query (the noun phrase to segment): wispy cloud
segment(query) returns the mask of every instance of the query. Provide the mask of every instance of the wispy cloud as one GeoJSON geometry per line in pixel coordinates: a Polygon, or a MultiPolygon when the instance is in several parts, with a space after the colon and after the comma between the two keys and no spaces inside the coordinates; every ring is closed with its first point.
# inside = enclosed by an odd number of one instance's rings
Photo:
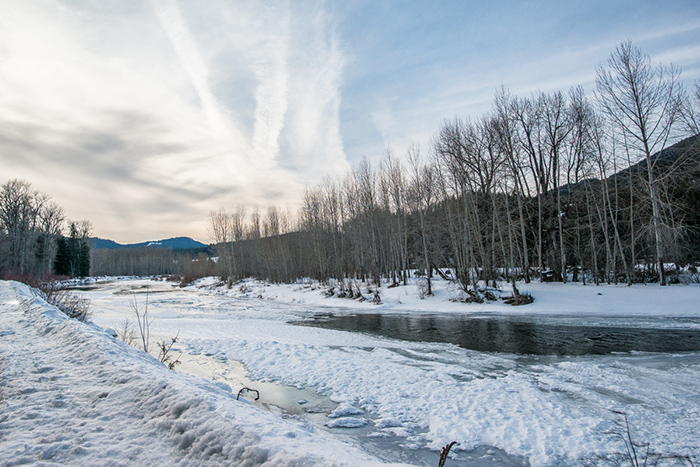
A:
{"type": "Polygon", "coordinates": [[[181,64],[198,96],[201,106],[204,115],[213,135],[219,139],[222,139],[229,135],[229,127],[221,111],[217,100],[209,88],[208,81],[209,70],[201,57],[175,0],[152,0],[156,12],[161,25],[167,34],[179,58],[181,64]]]}
{"type": "Polygon", "coordinates": [[[150,4],[114,2],[82,3],[31,0],[0,3],[0,182],[13,177],[26,178],[65,206],[70,217],[92,219],[97,234],[126,242],[178,234],[191,235],[205,240],[206,218],[209,210],[239,204],[258,206],[295,204],[305,183],[315,183],[322,173],[346,163],[338,128],[342,54],[333,44],[338,38],[330,26],[334,19],[322,12],[324,5],[304,5],[301,12],[285,0],[276,3],[155,0],[150,4]]]}
{"type": "Polygon", "coordinates": [[[288,147],[286,165],[293,168],[303,175],[307,184],[317,181],[324,175],[338,175],[345,172],[348,168],[340,132],[340,111],[342,75],[346,60],[339,43],[338,33],[332,19],[323,8],[323,2],[296,11],[297,21],[301,21],[300,15],[309,27],[296,30],[291,39],[293,46],[289,61],[294,64],[294,71],[290,74],[288,124],[283,135],[288,147]]]}
{"type": "Polygon", "coordinates": [[[285,124],[285,117],[288,106],[288,60],[290,17],[289,3],[285,2],[280,5],[268,4],[264,7],[261,16],[260,27],[268,31],[255,57],[254,70],[256,79],[258,83],[255,93],[256,106],[254,116],[253,149],[256,157],[263,166],[271,165],[279,153],[279,140],[280,134],[285,124]]]}

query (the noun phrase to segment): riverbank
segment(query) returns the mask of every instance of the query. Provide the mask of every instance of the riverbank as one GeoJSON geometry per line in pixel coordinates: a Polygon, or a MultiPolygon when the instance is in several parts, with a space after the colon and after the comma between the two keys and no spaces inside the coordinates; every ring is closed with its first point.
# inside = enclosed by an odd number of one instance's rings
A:
{"type": "Polygon", "coordinates": [[[327,293],[334,285],[322,285],[312,280],[300,281],[295,284],[273,284],[252,279],[246,279],[235,284],[230,288],[212,278],[201,279],[192,286],[212,293],[237,298],[254,298],[292,304],[347,308],[357,311],[386,312],[475,313],[540,314],[618,316],[655,316],[700,317],[700,284],[675,285],[661,286],[657,284],[637,284],[630,286],[619,284],[584,285],[580,282],[563,284],[559,283],[521,282],[517,284],[520,292],[532,295],[535,301],[529,305],[512,306],[503,302],[502,297],[510,296],[512,292],[509,284],[502,284],[500,288],[492,291],[496,299],[482,303],[463,303],[459,301],[462,295],[461,290],[451,282],[435,277],[432,283],[434,296],[423,296],[418,286],[420,279],[411,278],[406,286],[389,287],[384,286],[379,289],[381,302],[376,304],[372,302],[376,288],[369,289],[365,284],[359,287],[363,293],[363,298],[338,298],[338,286],[334,287],[334,294],[327,293]]]}
{"type": "Polygon", "coordinates": [[[221,383],[173,372],[148,355],[115,339],[96,326],[72,320],[34,296],[25,285],[0,280],[0,466],[28,465],[198,466],[245,465],[253,466],[354,465],[375,466],[383,463],[357,448],[341,442],[298,419],[283,418],[241,400],[221,383]]]}

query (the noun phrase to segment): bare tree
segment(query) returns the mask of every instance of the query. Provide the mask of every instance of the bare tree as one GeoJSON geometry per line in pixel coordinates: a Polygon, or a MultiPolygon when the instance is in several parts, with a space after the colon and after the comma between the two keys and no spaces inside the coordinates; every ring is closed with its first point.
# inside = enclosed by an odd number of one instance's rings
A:
{"type": "Polygon", "coordinates": [[[563,155],[565,143],[572,130],[570,115],[564,95],[560,92],[556,92],[551,95],[540,93],[539,97],[541,112],[545,128],[545,144],[548,153],[546,158],[550,167],[552,188],[556,199],[556,214],[558,234],[559,256],[559,264],[556,266],[556,261],[552,261],[553,270],[559,269],[556,275],[560,277],[563,282],[567,282],[566,261],[566,253],[563,224],[565,214],[562,208],[561,197],[561,183],[560,179],[562,174],[563,155]]]}
{"type": "Polygon", "coordinates": [[[43,204],[38,214],[39,218],[38,223],[37,249],[36,256],[39,263],[38,267],[40,273],[45,274],[51,272],[52,263],[56,253],[56,240],[61,234],[62,226],[65,221],[65,214],[63,208],[55,202],[48,202],[43,204]]]}
{"type": "Polygon", "coordinates": [[[427,287],[426,295],[433,295],[431,278],[432,274],[431,261],[428,249],[428,230],[426,218],[435,198],[435,170],[431,165],[422,163],[420,155],[420,150],[417,143],[414,143],[409,146],[408,153],[408,159],[412,172],[411,183],[409,191],[409,198],[414,211],[418,213],[419,223],[419,228],[427,287]]]}
{"type": "Polygon", "coordinates": [[[235,215],[229,213],[223,207],[216,211],[211,211],[209,216],[208,231],[210,237],[216,246],[218,261],[217,265],[219,271],[219,275],[222,280],[237,276],[236,262],[234,249],[235,235],[235,215]]]}
{"type": "Polygon", "coordinates": [[[700,134],[700,78],[695,84],[694,88],[691,92],[691,95],[684,99],[682,111],[682,117],[688,131],[691,135],[696,135],[700,134]]]}
{"type": "Polygon", "coordinates": [[[392,274],[395,285],[401,279],[405,286],[407,282],[408,244],[408,217],[406,209],[406,201],[407,193],[405,179],[401,162],[394,154],[392,150],[386,149],[381,164],[381,172],[380,181],[383,210],[391,216],[388,234],[392,274]]]}
{"type": "Polygon", "coordinates": [[[655,161],[651,155],[665,147],[680,114],[680,87],[679,78],[680,70],[675,66],[654,65],[649,57],[629,41],[620,44],[608,59],[607,68],[601,67],[597,69],[596,83],[597,95],[601,106],[610,118],[621,130],[630,149],[640,154],[645,160],[646,166],[648,194],[652,209],[652,226],[655,244],[655,253],[661,285],[666,285],[664,268],[663,235],[658,188],[654,172],[655,161]]]}
{"type": "MultiPolygon", "coordinates": [[[[508,170],[509,175],[504,182],[509,178],[512,184],[512,192],[517,201],[519,223],[521,270],[526,283],[530,283],[530,269],[528,241],[526,231],[526,218],[524,204],[524,200],[529,194],[525,172],[526,163],[524,160],[522,148],[519,142],[518,126],[514,111],[516,102],[503,86],[496,93],[494,101],[494,128],[496,132],[499,149],[504,158],[505,166],[508,170]]],[[[516,235],[511,235],[512,240],[516,235]]]]}
{"type": "Polygon", "coordinates": [[[7,240],[7,244],[9,259],[9,267],[11,271],[21,274],[27,272],[29,257],[29,248],[32,235],[36,227],[38,215],[42,205],[46,202],[48,197],[34,190],[28,181],[15,179],[3,184],[0,190],[0,227],[7,240]]]}
{"type": "Polygon", "coordinates": [[[145,294],[145,303],[142,309],[139,305],[136,294],[134,294],[130,303],[130,308],[136,319],[138,331],[138,338],[140,338],[143,351],[147,353],[150,351],[150,327],[152,323],[152,318],[150,318],[148,309],[149,303],[149,290],[147,286],[145,294]]]}

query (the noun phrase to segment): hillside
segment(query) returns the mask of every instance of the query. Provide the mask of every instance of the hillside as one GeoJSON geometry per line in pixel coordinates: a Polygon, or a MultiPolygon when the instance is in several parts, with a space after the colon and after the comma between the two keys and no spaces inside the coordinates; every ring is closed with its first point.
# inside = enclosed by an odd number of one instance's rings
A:
{"type": "Polygon", "coordinates": [[[91,247],[95,249],[108,249],[131,248],[153,247],[170,249],[173,250],[187,250],[205,248],[208,246],[189,237],[176,237],[167,239],[130,244],[121,244],[112,240],[95,237],[90,239],[91,247]]]}

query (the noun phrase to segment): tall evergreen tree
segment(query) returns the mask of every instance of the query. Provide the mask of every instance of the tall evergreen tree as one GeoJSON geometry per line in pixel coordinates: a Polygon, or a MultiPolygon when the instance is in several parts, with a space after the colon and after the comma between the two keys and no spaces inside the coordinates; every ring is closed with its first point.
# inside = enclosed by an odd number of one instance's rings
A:
{"type": "Polygon", "coordinates": [[[65,237],[59,236],[56,241],[57,245],[57,249],[56,256],[54,261],[53,268],[55,274],[61,276],[70,276],[70,269],[69,258],[68,245],[65,237]]]}
{"type": "Polygon", "coordinates": [[[73,277],[84,277],[90,275],[90,248],[88,242],[88,238],[91,227],[88,221],[83,221],[79,223],[75,222],[70,222],[70,236],[67,238],[62,236],[57,239],[57,251],[54,263],[54,273],[58,275],[73,277]]]}

